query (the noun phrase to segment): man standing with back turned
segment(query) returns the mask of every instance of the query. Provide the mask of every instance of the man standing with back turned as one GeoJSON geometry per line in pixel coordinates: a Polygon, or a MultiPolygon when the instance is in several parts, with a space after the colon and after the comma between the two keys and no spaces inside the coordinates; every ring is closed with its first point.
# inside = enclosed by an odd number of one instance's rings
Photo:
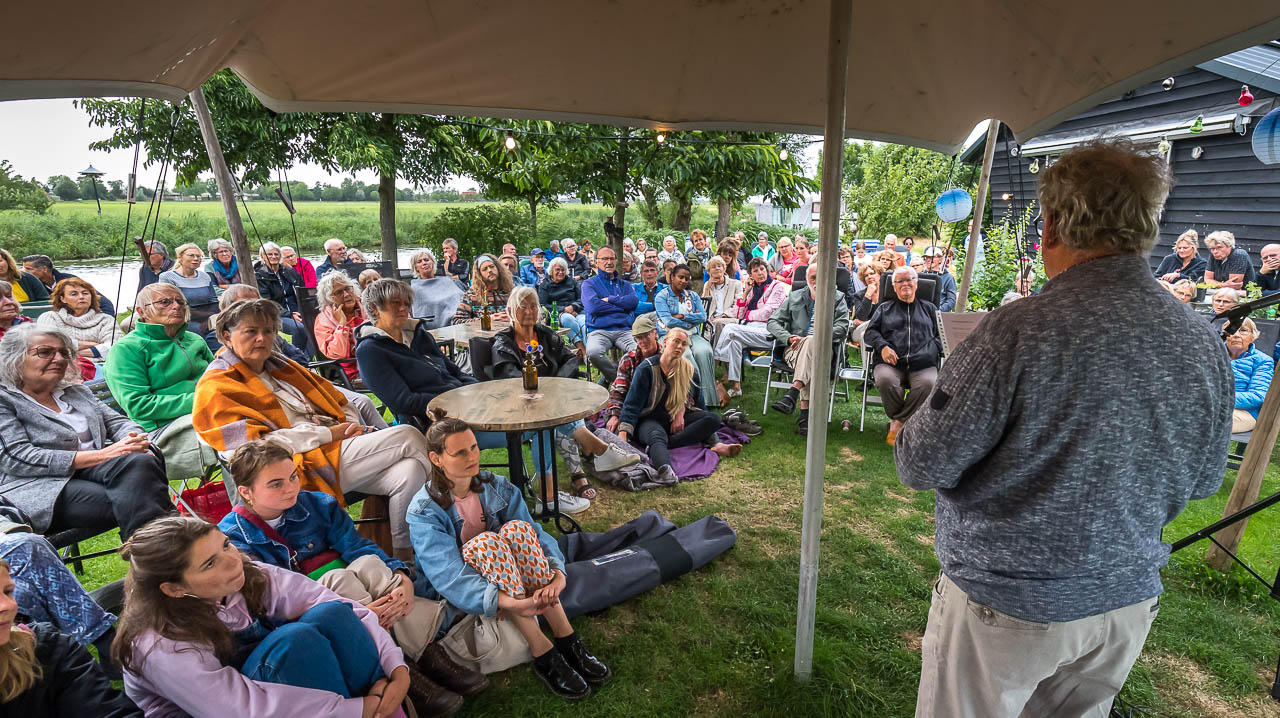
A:
{"type": "Polygon", "coordinates": [[[1067,153],[1040,176],[1039,196],[1044,215],[1042,251],[1048,281],[1040,293],[990,313],[944,363],[929,401],[906,424],[896,443],[896,465],[903,483],[918,490],[937,489],[935,550],[943,570],[932,593],[916,715],[953,717],[1106,716],[1156,617],[1169,549],[1160,532],[1191,500],[1213,495],[1223,479],[1233,403],[1233,375],[1222,343],[1200,316],[1155,283],[1146,262],[1172,178],[1162,158],[1139,153],[1126,141],[1095,141],[1067,153]],[[1150,400],[1174,384],[1186,393],[1179,400],[1196,412],[1154,412],[1150,400]]]}

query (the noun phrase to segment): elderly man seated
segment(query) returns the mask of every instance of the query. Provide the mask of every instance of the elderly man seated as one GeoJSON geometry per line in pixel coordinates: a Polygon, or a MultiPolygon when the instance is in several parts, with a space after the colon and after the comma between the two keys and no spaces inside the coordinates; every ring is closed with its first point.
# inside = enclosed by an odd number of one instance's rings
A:
{"type": "Polygon", "coordinates": [[[203,441],[226,456],[248,441],[269,435],[287,444],[296,458],[301,489],[326,492],[342,502],[345,491],[388,496],[393,553],[403,561],[413,556],[406,518],[410,499],[423,486],[430,469],[424,436],[408,424],[380,429],[361,423],[358,411],[333,384],[273,350],[280,327],[280,308],[271,300],[257,299],[235,303],[217,316],[216,330],[224,346],[196,385],[193,424],[203,441]]]}
{"type": "Polygon", "coordinates": [[[316,268],[317,278],[321,278],[326,274],[333,271],[339,266],[353,264],[353,261],[349,258],[347,248],[343,240],[335,237],[325,241],[323,246],[327,256],[324,262],[316,268]]]}
{"type": "Polygon", "coordinates": [[[898,267],[893,274],[893,288],[896,296],[880,303],[868,324],[862,340],[871,353],[874,380],[882,398],[884,409],[891,420],[885,442],[893,446],[904,423],[927,399],[936,381],[941,348],[937,325],[937,309],[932,303],[916,296],[918,281],[917,273],[909,267],[898,267]]]}
{"type": "Polygon", "coordinates": [[[150,433],[150,439],[165,457],[167,475],[172,481],[201,476],[206,467],[216,465],[216,457],[201,447],[190,422],[197,381],[214,357],[203,337],[187,330],[190,315],[185,296],[177,286],[162,282],[144,287],[137,295],[135,313],[138,319],[132,331],[113,344],[104,367],[107,384],[123,412],[150,433]]]}
{"type": "MultiPolygon", "coordinates": [[[[808,431],[809,386],[812,380],[816,344],[809,340],[814,336],[816,307],[815,294],[819,267],[816,262],[808,265],[806,276],[807,286],[791,293],[768,321],[768,331],[779,343],[786,345],[785,360],[793,369],[793,383],[784,396],[772,404],[772,408],[786,414],[792,414],[799,399],[800,413],[797,423],[797,432],[806,436],[808,431]]],[[[838,346],[842,345],[849,331],[849,309],[844,295],[836,291],[834,301],[832,339],[838,346]]]]}
{"type": "Polygon", "coordinates": [[[1235,235],[1229,231],[1219,230],[1208,235],[1205,239],[1205,244],[1211,255],[1211,259],[1208,263],[1203,278],[1204,283],[1211,287],[1223,286],[1241,290],[1244,285],[1256,281],[1256,273],[1246,250],[1236,247],[1235,235]]]}
{"type": "Polygon", "coordinates": [[[1273,244],[1264,245],[1260,252],[1261,266],[1257,271],[1256,282],[1261,289],[1264,296],[1280,292],[1280,244],[1273,244]]]}
{"type": "Polygon", "coordinates": [[[587,336],[586,347],[587,361],[602,373],[603,385],[615,379],[617,367],[607,352],[615,346],[624,351],[635,349],[635,341],[630,332],[633,322],[633,312],[638,304],[637,294],[632,284],[620,278],[616,271],[616,258],[612,247],[602,247],[597,253],[597,274],[583,283],[581,297],[584,311],[587,336]]]}

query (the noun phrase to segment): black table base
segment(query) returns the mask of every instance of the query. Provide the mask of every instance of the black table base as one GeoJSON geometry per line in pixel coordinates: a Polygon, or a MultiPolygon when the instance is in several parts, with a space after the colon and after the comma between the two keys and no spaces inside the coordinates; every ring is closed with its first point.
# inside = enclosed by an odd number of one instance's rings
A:
{"type": "MultiPolygon", "coordinates": [[[[571,516],[560,511],[558,476],[554,452],[554,427],[535,430],[534,441],[538,442],[543,456],[551,456],[551,498],[547,510],[530,512],[534,519],[545,522],[551,520],[562,533],[567,534],[581,531],[581,525],[571,516]]],[[[510,478],[525,493],[540,498],[541,486],[535,486],[525,471],[522,443],[523,431],[506,432],[510,478]]],[[[535,467],[535,473],[539,467],[535,467]]]]}

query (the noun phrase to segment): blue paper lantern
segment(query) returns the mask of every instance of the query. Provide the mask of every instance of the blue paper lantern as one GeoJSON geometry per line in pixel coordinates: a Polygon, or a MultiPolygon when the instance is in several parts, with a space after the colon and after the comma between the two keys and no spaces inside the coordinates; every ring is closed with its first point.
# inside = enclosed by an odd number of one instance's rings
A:
{"type": "Polygon", "coordinates": [[[1254,130],[1252,141],[1252,150],[1259,160],[1265,164],[1280,164],[1280,113],[1280,108],[1272,110],[1263,117],[1254,130]]]}
{"type": "Polygon", "coordinates": [[[952,223],[961,221],[968,217],[972,211],[972,198],[965,190],[956,188],[947,191],[941,194],[936,201],[936,214],[945,223],[952,223]]]}

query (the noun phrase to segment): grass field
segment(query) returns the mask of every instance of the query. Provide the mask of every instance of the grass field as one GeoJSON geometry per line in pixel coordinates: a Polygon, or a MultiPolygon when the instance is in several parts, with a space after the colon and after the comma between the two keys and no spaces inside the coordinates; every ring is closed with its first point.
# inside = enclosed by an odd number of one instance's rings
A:
{"type": "MultiPolygon", "coordinates": [[[[838,400],[828,444],[814,680],[798,687],[792,678],[804,464],[802,440],[794,433],[794,419],[772,412],[761,418],[760,374],[747,373],[746,395],[734,403],[761,420],[767,432],[708,479],[654,492],[626,493],[606,487],[582,521],[587,531],[606,530],[653,508],[680,525],[716,513],[738,531],[738,545],[708,566],[598,615],[575,621],[585,641],[614,668],[614,680],[586,702],[571,705],[551,696],[525,666],[493,676],[493,687],[462,710],[463,716],[725,716],[860,716],[912,716],[920,665],[920,640],[926,624],[931,583],[939,568],[933,552],[933,493],[916,493],[899,484],[883,434],[888,421],[878,406],[868,410],[866,433],[857,432],[857,403],[838,400]],[[851,417],[854,430],[842,433],[839,421],[851,417]]],[[[1259,717],[1280,715],[1268,694],[1280,648],[1276,627],[1280,605],[1240,569],[1224,576],[1203,567],[1204,542],[1175,555],[1164,575],[1162,610],[1121,697],[1148,710],[1134,715],[1259,717]]],[[[1256,515],[1246,531],[1241,553],[1263,576],[1274,577],[1280,558],[1280,509],[1256,515]]],[[[1165,532],[1166,540],[1176,539],[1219,518],[1235,474],[1231,471],[1216,497],[1193,503],[1165,532]]],[[[123,563],[113,557],[90,562],[85,582],[91,588],[123,576],[123,563]]],[[[1274,468],[1267,472],[1263,495],[1280,490],[1280,476],[1274,468]]]]}
{"type": "MultiPolygon", "coordinates": [[[[297,202],[295,206],[299,213],[314,214],[324,214],[349,212],[363,215],[371,213],[376,216],[378,208],[378,201],[340,202],[312,202],[297,202]]],[[[166,201],[160,204],[162,216],[182,216],[188,214],[220,219],[225,215],[220,201],[166,201]]],[[[397,214],[431,216],[451,207],[475,206],[476,202],[397,202],[397,214]]],[[[288,213],[283,204],[276,200],[251,200],[246,203],[253,218],[288,218],[288,213]]],[[[96,216],[97,206],[94,201],[56,202],[50,211],[61,215],[74,216],[96,216]]],[[[103,216],[123,218],[128,210],[128,203],[121,201],[103,201],[102,206],[103,216]]],[[[134,206],[135,217],[144,216],[148,209],[148,203],[140,203],[134,206]]]]}

